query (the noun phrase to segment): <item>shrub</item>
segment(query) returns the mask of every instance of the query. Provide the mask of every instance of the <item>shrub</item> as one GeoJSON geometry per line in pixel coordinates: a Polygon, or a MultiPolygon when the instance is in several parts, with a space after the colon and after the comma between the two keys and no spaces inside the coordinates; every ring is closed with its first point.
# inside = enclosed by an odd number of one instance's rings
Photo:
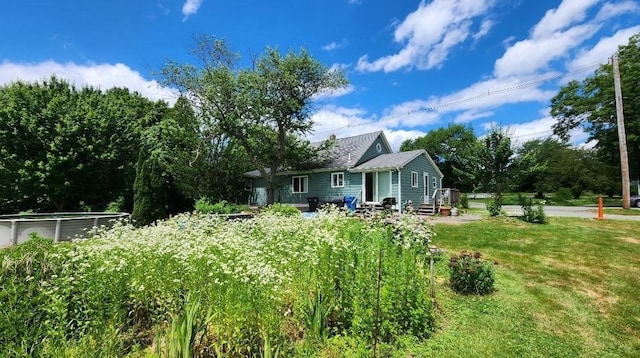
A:
{"type": "Polygon", "coordinates": [[[486,206],[487,212],[488,210],[491,217],[500,215],[502,208],[502,202],[500,198],[494,196],[486,202],[486,206]]]}
{"type": "Polygon", "coordinates": [[[245,205],[242,205],[231,203],[225,200],[216,203],[212,203],[204,198],[202,198],[195,202],[195,210],[200,213],[207,214],[226,214],[239,213],[249,208],[245,205]]]}
{"type": "Polygon", "coordinates": [[[571,189],[567,188],[559,188],[555,193],[553,197],[553,201],[557,203],[565,202],[570,200],[573,196],[571,189]]]}
{"type": "Polygon", "coordinates": [[[296,207],[289,205],[285,205],[278,203],[273,203],[264,209],[263,212],[266,213],[279,215],[286,216],[300,216],[301,212],[296,207]]]}
{"type": "Polygon", "coordinates": [[[468,195],[465,193],[463,193],[460,197],[460,201],[459,203],[460,207],[464,209],[468,209],[469,207],[469,202],[468,195]]]}
{"type": "Polygon", "coordinates": [[[524,221],[531,223],[535,223],[544,224],[546,221],[546,216],[542,204],[538,204],[536,208],[533,207],[532,199],[528,198],[521,198],[520,202],[523,210],[523,216],[520,218],[524,221]]]}
{"type": "Polygon", "coordinates": [[[478,252],[472,253],[463,250],[459,255],[452,256],[449,263],[450,273],[450,283],[453,290],[462,294],[472,294],[481,295],[489,293],[493,291],[494,279],[493,269],[490,263],[484,262],[481,258],[482,254],[478,252]]]}

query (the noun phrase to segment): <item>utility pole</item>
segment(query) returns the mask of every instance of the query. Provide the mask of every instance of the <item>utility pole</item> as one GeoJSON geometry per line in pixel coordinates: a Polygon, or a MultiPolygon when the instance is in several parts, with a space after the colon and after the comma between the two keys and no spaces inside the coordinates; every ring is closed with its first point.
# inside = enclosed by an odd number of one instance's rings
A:
{"type": "Polygon", "coordinates": [[[627,149],[626,140],[626,136],[624,124],[623,103],[620,79],[620,75],[618,59],[618,55],[617,53],[612,57],[614,81],[615,97],[617,120],[620,156],[622,185],[622,199],[623,209],[628,210],[630,209],[630,187],[629,170],[627,149]]]}

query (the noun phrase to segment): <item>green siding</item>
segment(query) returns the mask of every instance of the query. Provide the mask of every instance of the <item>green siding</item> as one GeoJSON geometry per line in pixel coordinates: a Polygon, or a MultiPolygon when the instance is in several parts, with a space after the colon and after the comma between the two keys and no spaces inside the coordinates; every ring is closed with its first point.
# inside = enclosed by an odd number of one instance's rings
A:
{"type": "Polygon", "coordinates": [[[381,137],[380,135],[374,142],[365,152],[361,158],[354,166],[360,165],[361,164],[381,154],[390,154],[391,152],[389,151],[381,137]],[[380,143],[382,151],[379,154],[376,147],[378,143],[379,145],[380,143]]]}
{"type": "Polygon", "coordinates": [[[412,201],[415,208],[424,202],[424,172],[428,173],[429,177],[429,200],[432,200],[433,190],[432,181],[434,177],[437,178],[437,189],[440,189],[441,178],[440,176],[425,155],[420,155],[402,168],[401,172],[402,184],[401,182],[402,194],[402,198],[401,198],[403,205],[408,200],[412,201]],[[418,188],[411,187],[411,172],[413,171],[418,172],[418,188]]]}
{"type": "MultiPolygon", "coordinates": [[[[358,196],[362,187],[362,173],[350,173],[346,171],[341,171],[344,175],[344,187],[331,188],[331,174],[339,171],[334,172],[325,172],[289,175],[278,177],[274,192],[275,201],[281,203],[301,205],[308,205],[308,197],[317,197],[322,201],[329,201],[337,197],[352,196],[358,196]],[[307,184],[308,188],[307,193],[292,193],[292,176],[308,176],[307,184]]],[[[266,191],[263,178],[253,179],[253,188],[251,204],[262,206],[266,205],[266,191]]]]}

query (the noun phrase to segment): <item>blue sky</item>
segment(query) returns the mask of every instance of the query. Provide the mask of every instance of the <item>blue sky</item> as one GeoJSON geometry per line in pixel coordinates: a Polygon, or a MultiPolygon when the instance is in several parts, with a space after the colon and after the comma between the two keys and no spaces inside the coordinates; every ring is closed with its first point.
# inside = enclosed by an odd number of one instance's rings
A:
{"type": "MultiPolygon", "coordinates": [[[[640,32],[640,2],[636,0],[445,0],[419,1],[327,0],[323,1],[171,0],[131,1],[23,0],[0,2],[0,85],[18,80],[33,81],[45,79],[54,73],[79,85],[88,84],[105,89],[120,85],[135,90],[150,98],[174,101],[176,96],[170,89],[160,87],[152,74],[167,60],[192,61],[189,52],[194,35],[203,33],[225,38],[245,59],[269,46],[285,51],[305,48],[324,65],[345,70],[350,83],[347,89],[318,98],[313,119],[316,123],[315,132],[308,139],[319,140],[334,134],[340,137],[383,129],[396,150],[403,140],[423,135],[430,130],[456,123],[471,124],[479,136],[494,124],[506,127],[517,142],[550,135],[553,119],[548,116],[550,99],[566,81],[587,77],[634,34],[640,32]]],[[[573,143],[582,144],[587,137],[584,133],[574,132],[573,143]]]]}

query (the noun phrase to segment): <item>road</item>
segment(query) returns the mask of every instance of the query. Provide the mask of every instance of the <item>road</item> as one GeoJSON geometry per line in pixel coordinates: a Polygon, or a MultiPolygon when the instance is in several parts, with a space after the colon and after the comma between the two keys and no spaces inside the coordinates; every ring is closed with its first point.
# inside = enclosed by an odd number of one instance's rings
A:
{"type": "MultiPolygon", "coordinates": [[[[545,215],[552,217],[568,217],[591,218],[597,218],[597,207],[565,206],[545,206],[544,209],[545,215]]],[[[640,221],[640,215],[615,215],[605,214],[604,219],[640,221]]],[[[502,210],[506,212],[510,216],[515,216],[522,215],[522,208],[517,205],[503,205],[502,210]]],[[[485,209],[485,203],[475,202],[470,202],[470,208],[478,208],[485,209]]],[[[639,207],[630,209],[633,210],[640,211],[639,207]]]]}

